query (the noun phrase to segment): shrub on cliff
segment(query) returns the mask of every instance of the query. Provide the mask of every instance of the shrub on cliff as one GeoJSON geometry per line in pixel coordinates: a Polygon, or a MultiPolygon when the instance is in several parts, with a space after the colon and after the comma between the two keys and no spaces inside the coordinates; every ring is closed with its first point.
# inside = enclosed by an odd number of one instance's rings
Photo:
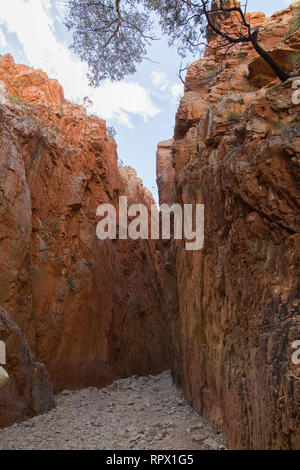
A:
{"type": "Polygon", "coordinates": [[[300,26],[300,2],[297,2],[294,6],[293,10],[292,11],[293,14],[291,19],[290,22],[290,26],[287,32],[288,35],[290,35],[294,33],[299,30],[300,26]]]}
{"type": "Polygon", "coordinates": [[[73,48],[82,60],[88,63],[89,69],[89,77],[91,85],[98,86],[101,81],[105,79],[119,80],[128,75],[136,72],[136,64],[140,63],[145,57],[147,52],[147,46],[153,41],[157,39],[154,34],[154,15],[158,18],[162,32],[168,36],[170,45],[176,45],[180,54],[185,57],[187,53],[199,54],[199,48],[206,44],[207,39],[215,35],[220,39],[217,48],[232,47],[238,44],[251,43],[256,52],[265,60],[283,82],[290,77],[273,58],[259,45],[258,38],[259,31],[257,27],[252,28],[246,16],[247,1],[243,8],[236,0],[201,0],[197,2],[190,0],[68,0],[68,10],[66,20],[66,25],[73,33],[73,48]],[[223,26],[224,19],[232,19],[232,27],[223,26]]]}
{"type": "Polygon", "coordinates": [[[109,137],[114,139],[116,137],[117,133],[114,127],[112,126],[108,126],[107,129],[107,134],[109,137]]]}

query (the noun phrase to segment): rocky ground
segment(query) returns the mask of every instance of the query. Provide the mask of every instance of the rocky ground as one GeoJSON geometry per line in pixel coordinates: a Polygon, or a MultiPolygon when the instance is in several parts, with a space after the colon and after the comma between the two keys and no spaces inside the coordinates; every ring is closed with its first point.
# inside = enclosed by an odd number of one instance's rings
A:
{"type": "Polygon", "coordinates": [[[108,387],[101,389],[89,388],[74,392],[67,390],[63,391],[57,398],[57,407],[50,412],[7,428],[0,429],[0,449],[98,449],[103,450],[126,449],[141,450],[146,449],[181,450],[214,449],[226,449],[225,445],[221,435],[214,433],[212,429],[186,402],[181,391],[172,384],[171,372],[167,371],[157,376],[139,377],[135,376],[125,379],[118,380],[108,387]]]}

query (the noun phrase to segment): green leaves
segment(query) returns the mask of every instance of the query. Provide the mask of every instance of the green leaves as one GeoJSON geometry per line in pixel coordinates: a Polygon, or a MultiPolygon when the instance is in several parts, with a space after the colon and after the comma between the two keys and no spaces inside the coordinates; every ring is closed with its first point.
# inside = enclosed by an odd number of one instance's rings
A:
{"type": "Polygon", "coordinates": [[[103,79],[120,80],[127,75],[136,73],[136,64],[141,62],[146,54],[146,46],[153,38],[151,31],[152,24],[149,14],[139,7],[138,1],[130,0],[100,0],[68,0],[68,11],[65,24],[73,32],[73,43],[72,48],[82,61],[88,62],[89,70],[89,78],[91,86],[98,86],[103,79]]]}
{"type": "Polygon", "coordinates": [[[73,34],[73,41],[72,48],[82,61],[87,62],[89,69],[89,81],[92,86],[98,86],[102,80],[108,79],[113,80],[122,80],[125,76],[136,73],[136,66],[146,57],[147,47],[153,40],[157,39],[153,34],[153,18],[155,14],[159,19],[159,23],[163,33],[169,37],[169,45],[177,45],[180,55],[185,56],[187,52],[194,52],[203,34],[203,19],[199,11],[199,5],[194,6],[186,0],[72,0],[68,0],[68,8],[65,23],[67,27],[73,34]]]}
{"type": "Polygon", "coordinates": [[[203,36],[205,29],[206,23],[201,6],[200,2],[193,2],[182,0],[144,0],[145,7],[156,13],[159,18],[159,23],[163,33],[168,36],[170,46],[177,46],[179,54],[184,57],[189,53],[195,54],[195,53],[199,52],[199,47],[204,44],[203,36]]]}
{"type": "Polygon", "coordinates": [[[185,58],[188,54],[199,55],[206,46],[207,40],[216,35],[222,39],[214,49],[221,49],[228,45],[224,57],[233,45],[241,43],[251,43],[255,50],[269,65],[283,82],[290,77],[263,48],[257,42],[258,29],[253,31],[245,16],[246,10],[237,5],[233,6],[229,0],[159,0],[68,0],[68,10],[65,24],[73,32],[73,43],[72,47],[81,60],[88,63],[89,69],[89,81],[92,86],[98,86],[103,79],[122,80],[125,76],[136,73],[136,65],[145,58],[148,45],[157,38],[153,35],[153,16],[158,18],[160,27],[163,33],[168,36],[170,46],[176,46],[180,55],[185,58]],[[232,25],[228,24],[223,27],[224,20],[232,19],[232,25]]]}

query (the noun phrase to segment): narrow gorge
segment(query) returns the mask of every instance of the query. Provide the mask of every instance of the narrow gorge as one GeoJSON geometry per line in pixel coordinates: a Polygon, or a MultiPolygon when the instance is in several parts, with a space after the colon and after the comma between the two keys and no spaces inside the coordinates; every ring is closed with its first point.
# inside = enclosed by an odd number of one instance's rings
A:
{"type": "MultiPolygon", "coordinates": [[[[190,444],[180,438],[183,427],[190,426],[191,436],[206,423],[214,437],[208,436],[213,449],[300,449],[300,368],[292,360],[294,342],[300,339],[300,106],[292,98],[296,91],[295,82],[300,83],[300,30],[290,30],[300,8],[292,6],[269,17],[261,13],[251,13],[251,24],[259,26],[261,44],[292,77],[282,83],[248,43],[233,47],[224,60],[224,50],[216,48],[219,39],[212,35],[204,56],[190,65],[185,81],[185,90],[177,111],[173,136],[157,145],[157,182],[160,204],[205,204],[205,235],[203,249],[196,251],[186,251],[184,240],[100,240],[96,238],[97,206],[107,202],[119,210],[119,196],[127,196],[128,203],[145,205],[149,212],[156,201],[132,168],[118,166],[117,143],[108,133],[105,121],[87,113],[85,107],[68,102],[59,83],[40,70],[17,64],[10,54],[0,57],[0,339],[6,346],[6,366],[10,380],[0,391],[0,439],[15,429],[12,425],[33,418],[47,428],[47,420],[58,402],[59,412],[74,392],[77,401],[104,403],[109,392],[115,401],[113,382],[135,394],[147,394],[152,386],[145,377],[151,376],[161,400],[183,408],[179,419],[177,439],[186,447],[190,444]],[[169,369],[177,388],[170,382],[169,369]]],[[[153,406],[167,418],[169,412],[153,402],[153,406]]],[[[198,448],[196,437],[192,445],[198,448]]]]}

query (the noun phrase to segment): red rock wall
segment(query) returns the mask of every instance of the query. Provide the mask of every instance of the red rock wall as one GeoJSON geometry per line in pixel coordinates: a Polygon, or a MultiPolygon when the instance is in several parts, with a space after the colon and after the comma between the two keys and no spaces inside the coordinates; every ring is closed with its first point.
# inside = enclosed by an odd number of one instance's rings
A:
{"type": "MultiPolygon", "coordinates": [[[[203,59],[192,64],[187,74],[186,91],[178,109],[172,151],[173,165],[175,169],[174,184],[175,201],[181,203],[201,203],[205,205],[205,244],[200,252],[185,251],[183,241],[178,241],[174,248],[179,310],[173,317],[174,346],[175,350],[174,375],[183,388],[188,401],[203,415],[224,431],[231,449],[296,449],[300,447],[299,401],[300,397],[300,369],[292,363],[292,342],[299,339],[300,289],[300,217],[300,107],[292,103],[292,79],[282,85],[265,66],[260,70],[260,61],[247,45],[235,50],[222,62],[220,52],[215,55],[209,50],[203,59]]],[[[280,44],[282,66],[291,71],[289,58],[300,48],[299,32],[288,36],[287,31],[294,11],[292,7],[268,19],[261,14],[253,14],[253,22],[260,25],[259,41],[269,50],[280,44]]]]}
{"type": "Polygon", "coordinates": [[[126,175],[130,170],[123,169],[119,174],[115,141],[107,136],[105,122],[94,116],[87,116],[84,108],[66,102],[61,88],[55,80],[50,80],[43,72],[14,64],[12,57],[8,55],[0,58],[1,103],[0,110],[0,199],[0,303],[13,318],[25,335],[31,350],[48,369],[56,392],[64,388],[77,388],[91,385],[102,386],[115,378],[136,374],[157,373],[169,367],[168,330],[165,321],[165,307],[162,300],[162,290],[155,243],[144,241],[101,241],[96,238],[96,209],[100,203],[113,203],[117,208],[119,195],[135,196],[137,202],[149,204],[153,201],[135,174],[126,175]]]}

